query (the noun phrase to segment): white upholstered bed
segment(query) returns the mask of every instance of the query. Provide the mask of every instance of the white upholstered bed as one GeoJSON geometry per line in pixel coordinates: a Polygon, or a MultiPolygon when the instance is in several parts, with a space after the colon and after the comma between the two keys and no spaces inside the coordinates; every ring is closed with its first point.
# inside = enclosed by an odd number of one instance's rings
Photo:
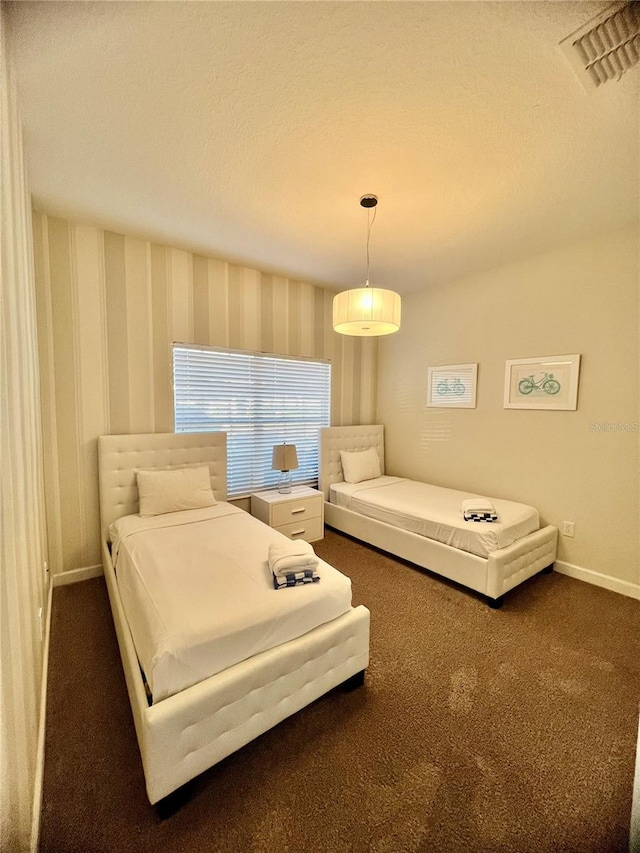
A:
{"type": "MultiPolygon", "coordinates": [[[[222,433],[154,434],[105,436],[99,437],[99,470],[103,565],[141,755],[149,801],[156,804],[197,775],[336,686],[361,683],[369,652],[369,612],[364,606],[348,607],[346,612],[302,634],[232,665],[150,705],[112,559],[108,530],[115,521],[138,513],[137,469],[160,470],[205,464],[210,468],[212,489],[219,503],[226,500],[226,435],[222,433]]],[[[281,535],[249,516],[250,523],[260,525],[257,535],[281,535]]],[[[228,523],[242,521],[232,509],[226,513],[228,523]]],[[[279,603],[293,590],[273,591],[279,603]]],[[[231,506],[218,503],[217,508],[231,506]]]]}
{"type": "MultiPolygon", "coordinates": [[[[405,523],[406,530],[391,522],[394,514],[381,498],[376,506],[367,508],[368,516],[357,510],[362,503],[356,490],[337,486],[344,480],[340,451],[354,452],[376,448],[384,476],[384,430],[381,424],[324,428],[320,430],[320,458],[319,487],[325,497],[325,524],[483,594],[491,606],[500,607],[505,593],[542,570],[550,570],[556,558],[557,528],[550,525],[539,527],[535,510],[524,505],[501,501],[494,501],[511,525],[466,522],[458,525],[441,542],[416,530],[430,530],[428,521],[412,519],[405,523]],[[457,548],[447,542],[456,542],[457,548]]],[[[403,495],[410,496],[414,481],[405,481],[398,487],[404,490],[403,495]]],[[[451,500],[451,494],[466,495],[442,490],[442,501],[451,500]]],[[[382,487],[396,478],[379,478],[382,487]]],[[[438,487],[428,487],[437,499],[438,487]]]]}

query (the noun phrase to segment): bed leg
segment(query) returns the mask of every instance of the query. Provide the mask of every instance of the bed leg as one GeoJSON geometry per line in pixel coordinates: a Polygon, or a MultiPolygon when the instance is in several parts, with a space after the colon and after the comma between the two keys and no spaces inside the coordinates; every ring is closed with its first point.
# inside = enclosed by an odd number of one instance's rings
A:
{"type": "Polygon", "coordinates": [[[497,598],[492,598],[488,597],[487,599],[489,606],[493,609],[497,609],[501,608],[504,601],[504,595],[497,598]]]}
{"type": "Polygon", "coordinates": [[[365,680],[365,671],[364,669],[345,680],[340,686],[346,691],[350,691],[355,689],[363,685],[365,680]]]}
{"type": "Polygon", "coordinates": [[[554,565],[553,563],[548,566],[543,569],[542,568],[542,573],[547,574],[551,574],[553,571],[554,565]]]}
{"type": "Polygon", "coordinates": [[[192,787],[189,781],[157,802],[155,805],[156,812],[160,821],[164,821],[168,819],[178,812],[191,798],[192,787]]]}

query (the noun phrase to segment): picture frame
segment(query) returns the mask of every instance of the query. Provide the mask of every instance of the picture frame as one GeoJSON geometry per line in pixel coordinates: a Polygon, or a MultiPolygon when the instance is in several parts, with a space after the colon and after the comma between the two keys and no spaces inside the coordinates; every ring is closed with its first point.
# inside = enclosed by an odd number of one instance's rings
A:
{"type": "Polygon", "coordinates": [[[571,354],[507,360],[505,370],[504,399],[504,408],[525,409],[576,410],[579,378],[580,354],[571,354]]]}
{"type": "Polygon", "coordinates": [[[427,392],[427,407],[468,408],[476,408],[477,379],[478,363],[460,364],[428,367],[427,392]]]}

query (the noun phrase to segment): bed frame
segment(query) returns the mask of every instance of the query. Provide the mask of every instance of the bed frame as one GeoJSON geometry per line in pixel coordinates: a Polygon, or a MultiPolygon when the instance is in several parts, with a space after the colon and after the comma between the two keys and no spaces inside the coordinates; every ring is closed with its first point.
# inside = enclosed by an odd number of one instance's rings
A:
{"type": "Polygon", "coordinates": [[[549,525],[518,540],[511,545],[491,553],[488,558],[483,558],[329,503],[329,487],[334,483],[343,481],[340,451],[355,451],[375,447],[380,457],[381,470],[384,475],[384,430],[382,425],[365,425],[322,428],[320,432],[320,458],[319,487],[325,498],[325,523],[329,526],[483,594],[493,608],[501,606],[504,594],[530,577],[541,571],[551,571],[556,557],[557,528],[549,525]]]}
{"type": "Polygon", "coordinates": [[[161,805],[167,797],[185,783],[341,683],[351,687],[361,683],[369,658],[369,611],[362,605],[290,642],[261,653],[153,705],[148,704],[143,679],[119,593],[108,541],[108,526],[119,517],[139,512],[135,469],[160,469],[200,463],[209,464],[214,494],[218,500],[226,500],[226,433],[172,433],[156,434],[100,436],[98,443],[103,566],[141,755],[149,801],[161,805]]]}

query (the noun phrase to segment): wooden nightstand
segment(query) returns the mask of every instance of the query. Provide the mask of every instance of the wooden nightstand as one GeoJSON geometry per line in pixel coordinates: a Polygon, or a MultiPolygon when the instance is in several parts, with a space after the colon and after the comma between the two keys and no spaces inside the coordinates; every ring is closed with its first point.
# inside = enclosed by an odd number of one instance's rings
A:
{"type": "Polygon", "coordinates": [[[306,486],[294,486],[290,494],[283,494],[275,490],[251,493],[251,514],[265,523],[281,532],[291,539],[303,538],[310,543],[324,538],[324,497],[322,492],[306,486]]]}

